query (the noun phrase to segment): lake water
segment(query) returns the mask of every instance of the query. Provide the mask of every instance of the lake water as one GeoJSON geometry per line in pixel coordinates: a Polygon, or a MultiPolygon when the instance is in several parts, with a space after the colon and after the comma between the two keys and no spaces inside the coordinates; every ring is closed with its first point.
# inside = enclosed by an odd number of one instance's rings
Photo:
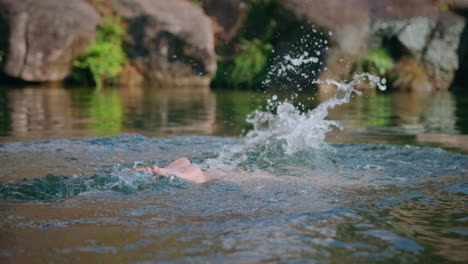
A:
{"type": "MultiPolygon", "coordinates": [[[[267,100],[282,101],[292,95],[283,91],[230,91],[206,88],[110,88],[99,90],[83,88],[40,87],[0,88],[0,263],[243,263],[247,262],[322,263],[398,263],[402,262],[461,263],[468,261],[468,156],[468,96],[447,92],[425,93],[390,93],[371,90],[352,96],[350,102],[331,109],[326,118],[310,118],[285,107],[278,107],[291,123],[286,124],[276,115],[263,117],[273,119],[271,128],[260,122],[246,122],[247,114],[267,106],[267,100]],[[165,165],[183,155],[220,179],[201,185],[195,185],[178,179],[156,178],[146,173],[134,171],[134,167],[154,164],[165,165]],[[325,143],[318,137],[326,133],[317,127],[327,120],[339,120],[345,129],[328,132],[325,143]]],[[[291,102],[304,113],[332,97],[326,92],[303,91],[291,102]]]]}

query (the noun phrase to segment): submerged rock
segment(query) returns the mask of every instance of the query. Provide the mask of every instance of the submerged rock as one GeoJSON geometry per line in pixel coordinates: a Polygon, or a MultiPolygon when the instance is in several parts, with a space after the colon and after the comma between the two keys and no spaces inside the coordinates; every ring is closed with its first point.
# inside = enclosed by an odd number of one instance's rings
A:
{"type": "Polygon", "coordinates": [[[71,71],[73,60],[85,53],[88,46],[95,38],[95,32],[100,16],[88,4],[81,0],[68,1],[56,0],[20,0],[0,0],[0,49],[1,53],[0,63],[1,69],[6,75],[28,81],[56,81],[64,79],[71,71]]]}
{"type": "Polygon", "coordinates": [[[203,12],[201,8],[185,0],[112,0],[112,7],[127,20],[129,33],[128,46],[128,55],[132,63],[148,80],[167,84],[178,85],[192,84],[208,85],[216,70],[216,58],[214,48],[214,39],[211,21],[203,12]]]}

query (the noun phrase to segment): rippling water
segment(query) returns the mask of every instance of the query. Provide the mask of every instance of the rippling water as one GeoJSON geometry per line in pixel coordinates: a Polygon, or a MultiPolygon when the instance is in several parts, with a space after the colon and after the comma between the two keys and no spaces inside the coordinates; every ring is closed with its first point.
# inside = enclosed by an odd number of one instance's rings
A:
{"type": "MultiPolygon", "coordinates": [[[[213,90],[208,88],[185,87],[161,89],[150,87],[112,88],[97,90],[81,87],[67,89],[59,87],[30,87],[18,88],[0,87],[0,142],[5,142],[91,136],[113,136],[125,133],[137,133],[149,136],[162,137],[170,135],[201,135],[239,137],[242,132],[252,127],[245,121],[247,115],[265,105],[265,99],[277,95],[279,100],[291,97],[289,92],[275,91],[265,92],[213,90]]],[[[459,152],[468,153],[468,114],[467,110],[468,98],[467,94],[455,94],[448,92],[422,93],[379,93],[375,91],[367,91],[361,96],[353,97],[350,103],[337,107],[329,112],[329,119],[338,120],[346,127],[343,131],[333,131],[327,136],[328,141],[370,143],[410,144],[439,146],[459,152]]],[[[311,109],[330,96],[326,93],[321,91],[317,94],[309,89],[305,89],[298,96],[305,109],[311,109]]]]}
{"type": "Polygon", "coordinates": [[[334,107],[314,107],[325,99],[315,98],[300,107],[293,101],[284,101],[279,91],[270,94],[246,93],[215,93],[209,90],[172,92],[141,90],[57,90],[21,89],[10,90],[1,97],[8,102],[0,113],[2,141],[16,141],[22,139],[41,139],[36,141],[0,143],[0,260],[7,263],[119,263],[188,262],[207,263],[232,262],[345,263],[404,262],[447,263],[468,262],[467,224],[468,160],[465,147],[466,121],[461,97],[446,93],[427,95],[398,94],[383,95],[374,93],[352,98],[354,93],[346,94],[351,103],[334,107]],[[156,177],[133,169],[140,166],[156,164],[164,166],[182,155],[219,179],[198,186],[176,178],[156,177]],[[274,114],[259,111],[246,122],[245,115],[262,106],[265,97],[269,98],[274,114]],[[330,127],[342,125],[323,119],[328,115],[329,120],[339,116],[345,131],[328,133],[329,144],[323,141],[330,127]],[[224,136],[236,136],[249,127],[254,129],[245,137],[235,138],[224,136]],[[182,133],[208,135],[206,136],[163,136],[182,133]],[[48,139],[78,135],[83,138],[48,139]],[[126,132],[137,132],[147,135],[133,134],[118,135],[126,132]]]}
{"type": "Polygon", "coordinates": [[[132,170],[135,165],[152,164],[166,164],[176,157],[186,156],[202,166],[215,157],[222,146],[234,147],[245,144],[243,140],[215,137],[178,136],[164,139],[133,135],[112,137],[54,140],[0,144],[1,164],[11,164],[2,170],[0,177],[7,180],[0,187],[1,205],[1,257],[7,262],[110,262],[143,263],[147,261],[204,262],[281,261],[302,262],[380,262],[423,261],[433,263],[467,261],[466,245],[468,215],[466,211],[468,186],[467,178],[468,160],[466,156],[432,148],[365,144],[330,144],[329,150],[318,153],[313,149],[297,153],[295,157],[279,157],[274,166],[257,165],[259,156],[254,153],[234,170],[226,171],[205,168],[220,179],[200,186],[179,180],[159,179],[145,173],[132,170]]]}

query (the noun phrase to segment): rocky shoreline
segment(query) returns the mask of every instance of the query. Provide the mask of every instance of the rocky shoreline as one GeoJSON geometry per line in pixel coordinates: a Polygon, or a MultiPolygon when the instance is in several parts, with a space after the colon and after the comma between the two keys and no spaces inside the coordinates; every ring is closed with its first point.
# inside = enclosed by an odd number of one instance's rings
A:
{"type": "MultiPolygon", "coordinates": [[[[459,0],[406,0],[351,0],[347,1],[293,0],[264,1],[246,0],[92,0],[63,1],[59,0],[0,0],[0,70],[5,77],[31,82],[52,82],[63,81],[72,74],[75,60],[87,54],[89,46],[95,41],[98,29],[106,16],[120,16],[125,23],[126,33],[123,37],[124,50],[128,59],[120,74],[121,80],[137,79],[167,85],[208,85],[213,81],[228,86],[233,83],[225,76],[237,70],[235,64],[243,64],[242,60],[236,58],[245,51],[245,57],[256,56],[255,50],[247,54],[249,42],[262,46],[257,64],[251,67],[258,69],[249,75],[261,83],[261,76],[274,61],[269,52],[274,51],[276,56],[282,56],[288,43],[292,43],[302,34],[318,32],[328,45],[321,57],[324,63],[314,69],[305,69],[316,73],[316,77],[346,78],[350,71],[365,70],[368,66],[392,78],[395,88],[410,90],[426,90],[467,89],[468,35],[465,18],[468,2],[459,0]],[[379,63],[387,58],[387,64],[379,63]]],[[[244,85],[242,78],[237,84],[244,85]]]]}

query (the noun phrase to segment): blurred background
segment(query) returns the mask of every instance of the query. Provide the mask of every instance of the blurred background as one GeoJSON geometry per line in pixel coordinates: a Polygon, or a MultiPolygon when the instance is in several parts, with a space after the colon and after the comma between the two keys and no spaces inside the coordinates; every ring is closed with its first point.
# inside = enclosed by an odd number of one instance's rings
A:
{"type": "Polygon", "coordinates": [[[245,117],[254,110],[263,108],[274,94],[281,100],[289,99],[306,111],[333,95],[333,88],[312,83],[318,79],[349,80],[356,73],[368,72],[387,79],[388,90],[380,92],[362,85],[363,95],[332,111],[329,118],[341,120],[346,130],[332,132],[327,140],[334,141],[433,145],[468,153],[468,118],[466,104],[468,100],[468,31],[466,24],[468,0],[263,0],[41,0],[0,0],[0,142],[87,136],[110,136],[126,133],[137,133],[153,136],[189,134],[238,137],[250,128],[245,117]]]}

